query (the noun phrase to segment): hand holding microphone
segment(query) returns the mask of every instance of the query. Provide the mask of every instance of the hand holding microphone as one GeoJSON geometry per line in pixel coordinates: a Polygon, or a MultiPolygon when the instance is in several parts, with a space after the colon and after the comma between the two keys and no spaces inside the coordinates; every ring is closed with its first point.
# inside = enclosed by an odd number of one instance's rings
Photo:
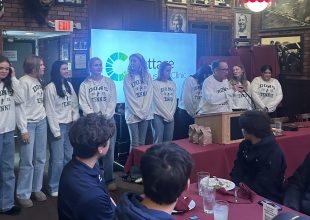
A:
{"type": "Polygon", "coordinates": [[[239,91],[240,92],[244,91],[244,89],[241,83],[236,83],[238,84],[234,84],[233,87],[234,91],[239,91]]]}

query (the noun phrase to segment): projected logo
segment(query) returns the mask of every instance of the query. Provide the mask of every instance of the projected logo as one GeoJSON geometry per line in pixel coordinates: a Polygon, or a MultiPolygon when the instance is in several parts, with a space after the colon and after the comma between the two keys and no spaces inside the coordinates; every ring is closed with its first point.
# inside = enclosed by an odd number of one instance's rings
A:
{"type": "Polygon", "coordinates": [[[122,81],[127,73],[127,62],[128,56],[125,54],[121,52],[115,52],[108,58],[106,62],[105,69],[107,74],[112,80],[117,81],[122,81]]]}

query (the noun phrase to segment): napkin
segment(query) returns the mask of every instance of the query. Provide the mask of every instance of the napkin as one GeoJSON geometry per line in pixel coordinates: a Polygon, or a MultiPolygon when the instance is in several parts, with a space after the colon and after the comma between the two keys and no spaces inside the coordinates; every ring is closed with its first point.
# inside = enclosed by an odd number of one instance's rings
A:
{"type": "Polygon", "coordinates": [[[181,195],[178,199],[175,207],[174,210],[178,212],[185,212],[189,210],[189,203],[190,203],[192,199],[188,196],[183,196],[181,195]]]}
{"type": "Polygon", "coordinates": [[[218,195],[219,195],[217,199],[220,199],[225,200],[231,203],[243,204],[252,203],[253,203],[256,193],[250,189],[247,185],[243,183],[239,183],[239,189],[231,190],[232,191],[226,191],[226,190],[222,188],[218,190],[217,189],[218,195]],[[237,197],[236,197],[235,193],[237,193],[237,197]],[[237,190],[237,192],[235,191],[237,190]]]}

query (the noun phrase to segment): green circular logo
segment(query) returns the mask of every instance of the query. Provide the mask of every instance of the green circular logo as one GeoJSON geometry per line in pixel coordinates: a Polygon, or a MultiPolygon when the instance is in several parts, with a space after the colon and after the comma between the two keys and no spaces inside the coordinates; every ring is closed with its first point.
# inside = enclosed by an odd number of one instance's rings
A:
{"type": "Polygon", "coordinates": [[[107,59],[105,67],[107,75],[113,80],[116,81],[122,81],[127,73],[127,66],[125,61],[128,59],[128,56],[125,54],[121,52],[115,52],[107,59]]]}

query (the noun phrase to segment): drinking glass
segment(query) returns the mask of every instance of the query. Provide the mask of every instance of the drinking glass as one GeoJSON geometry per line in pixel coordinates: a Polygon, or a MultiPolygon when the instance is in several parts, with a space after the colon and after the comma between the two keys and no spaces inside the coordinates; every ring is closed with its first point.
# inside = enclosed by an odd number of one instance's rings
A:
{"type": "Polygon", "coordinates": [[[216,201],[214,207],[213,211],[214,215],[214,220],[228,220],[229,205],[228,202],[224,201],[216,201]]]}
{"type": "Polygon", "coordinates": [[[197,181],[198,193],[201,197],[202,196],[202,192],[203,188],[205,188],[209,186],[209,183],[210,173],[203,171],[199,171],[201,172],[197,172],[197,181]]]}
{"type": "Polygon", "coordinates": [[[205,187],[207,188],[203,188],[202,192],[203,202],[203,206],[204,212],[208,214],[212,214],[213,212],[214,207],[215,203],[215,198],[216,190],[214,188],[210,187],[205,187]]]}
{"type": "Polygon", "coordinates": [[[281,134],[282,130],[282,122],[280,121],[276,121],[275,124],[275,130],[276,134],[281,134]]]}

